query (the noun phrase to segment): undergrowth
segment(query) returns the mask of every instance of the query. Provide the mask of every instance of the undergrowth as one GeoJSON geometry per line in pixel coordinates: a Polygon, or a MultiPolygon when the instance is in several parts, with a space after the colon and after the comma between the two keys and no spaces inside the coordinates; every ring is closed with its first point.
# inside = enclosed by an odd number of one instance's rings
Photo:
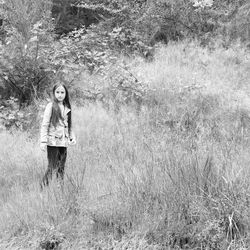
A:
{"type": "MultiPolygon", "coordinates": [[[[1,147],[2,153],[0,159],[1,176],[0,211],[0,247],[7,249],[55,249],[59,246],[63,249],[228,249],[248,249],[249,241],[249,145],[249,99],[247,90],[249,70],[249,52],[236,45],[227,50],[218,46],[212,49],[202,48],[196,44],[178,43],[158,50],[155,60],[149,63],[135,61],[131,62],[131,71],[139,80],[147,85],[139,111],[134,103],[120,104],[119,110],[103,108],[102,101],[80,107],[74,107],[74,126],[78,142],[76,147],[69,147],[65,179],[63,184],[53,180],[49,188],[41,191],[38,186],[46,167],[46,155],[39,151],[38,137],[25,132],[1,132],[1,147]]],[[[95,78],[97,85],[99,80],[95,78]]]]}

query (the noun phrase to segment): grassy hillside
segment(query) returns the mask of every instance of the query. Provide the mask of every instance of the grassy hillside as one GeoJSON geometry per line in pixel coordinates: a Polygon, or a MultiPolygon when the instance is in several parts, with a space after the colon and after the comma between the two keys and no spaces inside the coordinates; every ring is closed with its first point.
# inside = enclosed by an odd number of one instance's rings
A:
{"type": "Polygon", "coordinates": [[[147,93],[139,113],[133,106],[122,106],[119,112],[107,111],[99,103],[74,108],[74,125],[78,140],[78,145],[69,148],[66,173],[64,185],[54,180],[48,189],[40,190],[39,183],[46,168],[46,154],[40,151],[37,137],[31,136],[27,133],[1,131],[0,152],[0,249],[44,249],[58,245],[63,249],[248,249],[250,237],[249,232],[249,210],[250,116],[249,81],[250,53],[237,44],[227,50],[216,45],[211,49],[202,48],[195,43],[182,42],[158,49],[154,61],[147,63],[136,59],[131,62],[133,72],[142,82],[147,83],[147,93]]]}

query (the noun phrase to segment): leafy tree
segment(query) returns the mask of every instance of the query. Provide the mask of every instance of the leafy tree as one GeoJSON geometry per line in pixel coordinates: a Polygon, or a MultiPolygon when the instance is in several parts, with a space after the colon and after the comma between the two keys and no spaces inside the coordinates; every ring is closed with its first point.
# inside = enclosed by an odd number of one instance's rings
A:
{"type": "Polygon", "coordinates": [[[238,0],[234,1],[228,0],[158,0],[151,1],[139,0],[128,0],[123,1],[115,0],[109,1],[105,0],[82,0],[77,2],[79,6],[97,11],[107,10],[112,15],[108,20],[104,18],[104,22],[110,27],[128,28],[140,35],[144,42],[152,45],[161,40],[166,43],[170,40],[178,40],[188,36],[199,38],[213,37],[225,30],[230,37],[244,37],[243,33],[246,29],[249,18],[248,5],[250,4],[245,0],[238,0]],[[239,27],[242,32],[237,31],[239,27]]]}
{"type": "Polygon", "coordinates": [[[8,25],[12,28],[17,30],[17,32],[21,35],[24,40],[24,42],[28,42],[31,36],[31,32],[33,25],[43,18],[50,18],[51,2],[43,0],[42,1],[30,0],[23,1],[17,0],[8,0],[0,4],[1,12],[8,25]]]}
{"type": "Polygon", "coordinates": [[[5,27],[7,33],[7,37],[5,43],[0,45],[1,46],[0,55],[0,80],[4,87],[3,95],[6,99],[11,95],[18,98],[20,106],[31,103],[33,99],[41,97],[44,90],[49,83],[49,70],[46,60],[47,53],[45,47],[49,45],[54,38],[49,35],[53,25],[50,23],[50,10],[51,6],[49,2],[44,0],[39,2],[34,0],[23,1],[13,0],[4,2],[1,6],[2,13],[4,14],[6,24],[5,27]]]}

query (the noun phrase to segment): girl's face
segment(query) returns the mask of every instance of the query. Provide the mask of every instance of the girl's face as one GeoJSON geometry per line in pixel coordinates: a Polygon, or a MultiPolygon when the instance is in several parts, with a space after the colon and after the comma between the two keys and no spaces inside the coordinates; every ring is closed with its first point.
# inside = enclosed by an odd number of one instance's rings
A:
{"type": "Polygon", "coordinates": [[[55,94],[54,92],[55,98],[56,98],[58,102],[63,102],[64,98],[65,100],[66,92],[63,86],[59,86],[59,87],[55,89],[55,94]]]}

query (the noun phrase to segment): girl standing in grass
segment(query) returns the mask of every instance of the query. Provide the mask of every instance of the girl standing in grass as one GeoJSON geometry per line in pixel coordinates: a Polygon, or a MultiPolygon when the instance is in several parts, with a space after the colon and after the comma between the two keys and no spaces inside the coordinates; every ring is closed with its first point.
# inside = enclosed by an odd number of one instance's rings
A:
{"type": "Polygon", "coordinates": [[[67,154],[67,149],[68,145],[74,145],[76,142],[75,137],[72,131],[71,112],[71,108],[68,91],[65,85],[58,83],[53,87],[53,98],[52,102],[48,103],[45,109],[43,119],[41,126],[41,142],[40,146],[42,151],[47,150],[48,168],[42,180],[42,185],[48,185],[50,180],[52,179],[52,172],[56,170],[56,177],[63,179],[64,175],[64,171],[67,154]]]}

